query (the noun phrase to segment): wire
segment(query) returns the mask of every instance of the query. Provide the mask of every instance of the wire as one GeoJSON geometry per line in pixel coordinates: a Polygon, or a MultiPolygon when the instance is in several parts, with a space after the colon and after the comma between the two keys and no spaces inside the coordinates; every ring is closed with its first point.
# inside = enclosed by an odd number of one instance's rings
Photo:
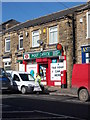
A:
{"type": "Polygon", "coordinates": [[[64,7],[69,9],[69,7],[62,2],[60,2],[57,0],[56,0],[58,4],[59,2],[60,6],[62,4],[64,7]]]}

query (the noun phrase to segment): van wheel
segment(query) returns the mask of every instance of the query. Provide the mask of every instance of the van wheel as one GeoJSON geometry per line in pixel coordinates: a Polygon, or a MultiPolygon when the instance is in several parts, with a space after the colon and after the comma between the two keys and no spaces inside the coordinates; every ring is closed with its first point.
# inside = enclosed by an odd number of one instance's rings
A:
{"type": "Polygon", "coordinates": [[[21,90],[22,94],[25,94],[27,91],[26,87],[22,87],[21,90]]]}
{"type": "Polygon", "coordinates": [[[87,89],[82,89],[79,91],[79,95],[78,96],[81,101],[85,102],[89,99],[89,95],[87,89]]]}

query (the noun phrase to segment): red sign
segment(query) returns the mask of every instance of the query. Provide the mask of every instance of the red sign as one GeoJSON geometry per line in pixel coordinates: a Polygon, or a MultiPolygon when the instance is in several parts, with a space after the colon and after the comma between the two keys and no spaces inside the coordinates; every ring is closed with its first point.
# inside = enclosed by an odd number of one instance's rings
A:
{"type": "Polygon", "coordinates": [[[24,57],[24,59],[29,59],[29,54],[25,54],[24,57]]]}
{"type": "Polygon", "coordinates": [[[59,50],[62,50],[62,45],[58,43],[56,47],[58,51],[59,50]]]}

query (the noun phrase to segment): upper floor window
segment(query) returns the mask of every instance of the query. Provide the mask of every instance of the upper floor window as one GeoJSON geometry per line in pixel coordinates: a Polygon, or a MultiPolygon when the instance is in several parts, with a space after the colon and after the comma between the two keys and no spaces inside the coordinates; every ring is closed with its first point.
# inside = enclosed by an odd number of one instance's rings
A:
{"type": "Polygon", "coordinates": [[[49,30],[49,44],[53,44],[58,43],[58,30],[57,26],[52,26],[54,27],[50,27],[49,30]]]}
{"type": "Polygon", "coordinates": [[[87,12],[87,38],[90,38],[90,12],[87,12]]]}
{"type": "Polygon", "coordinates": [[[33,31],[32,34],[32,47],[39,47],[39,44],[37,42],[39,39],[39,30],[35,31],[33,31]]]}
{"type": "Polygon", "coordinates": [[[10,37],[9,37],[5,39],[5,52],[10,52],[10,37]]]}
{"type": "Polygon", "coordinates": [[[19,35],[19,50],[23,49],[23,35],[21,35],[23,34],[19,35]]]}

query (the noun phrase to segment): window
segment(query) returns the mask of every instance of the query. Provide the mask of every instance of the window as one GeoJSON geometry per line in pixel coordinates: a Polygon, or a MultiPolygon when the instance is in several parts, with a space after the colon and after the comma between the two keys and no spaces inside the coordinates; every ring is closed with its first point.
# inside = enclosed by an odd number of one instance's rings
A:
{"type": "Polygon", "coordinates": [[[90,52],[88,53],[86,53],[86,63],[90,63],[90,52]]]}
{"type": "Polygon", "coordinates": [[[23,49],[23,35],[19,35],[19,50],[23,49]]]}
{"type": "Polygon", "coordinates": [[[19,77],[18,76],[14,74],[13,80],[16,81],[20,81],[19,77]]]}
{"type": "Polygon", "coordinates": [[[25,81],[34,81],[35,80],[34,77],[29,74],[19,74],[22,80],[25,81]]]}
{"type": "Polygon", "coordinates": [[[4,63],[4,69],[6,70],[10,70],[11,68],[11,62],[7,62],[9,61],[5,62],[4,63]]]}
{"type": "Polygon", "coordinates": [[[39,47],[39,44],[37,42],[39,39],[39,30],[35,31],[33,31],[32,34],[32,47],[39,47]]]}
{"type": "Polygon", "coordinates": [[[10,37],[9,37],[5,39],[5,52],[10,52],[10,37]]]}
{"type": "Polygon", "coordinates": [[[57,26],[53,26],[55,27],[50,27],[49,30],[49,44],[54,44],[58,42],[58,35],[57,26]]]}
{"type": "Polygon", "coordinates": [[[90,38],[90,12],[87,12],[87,38],[90,38]]]}

